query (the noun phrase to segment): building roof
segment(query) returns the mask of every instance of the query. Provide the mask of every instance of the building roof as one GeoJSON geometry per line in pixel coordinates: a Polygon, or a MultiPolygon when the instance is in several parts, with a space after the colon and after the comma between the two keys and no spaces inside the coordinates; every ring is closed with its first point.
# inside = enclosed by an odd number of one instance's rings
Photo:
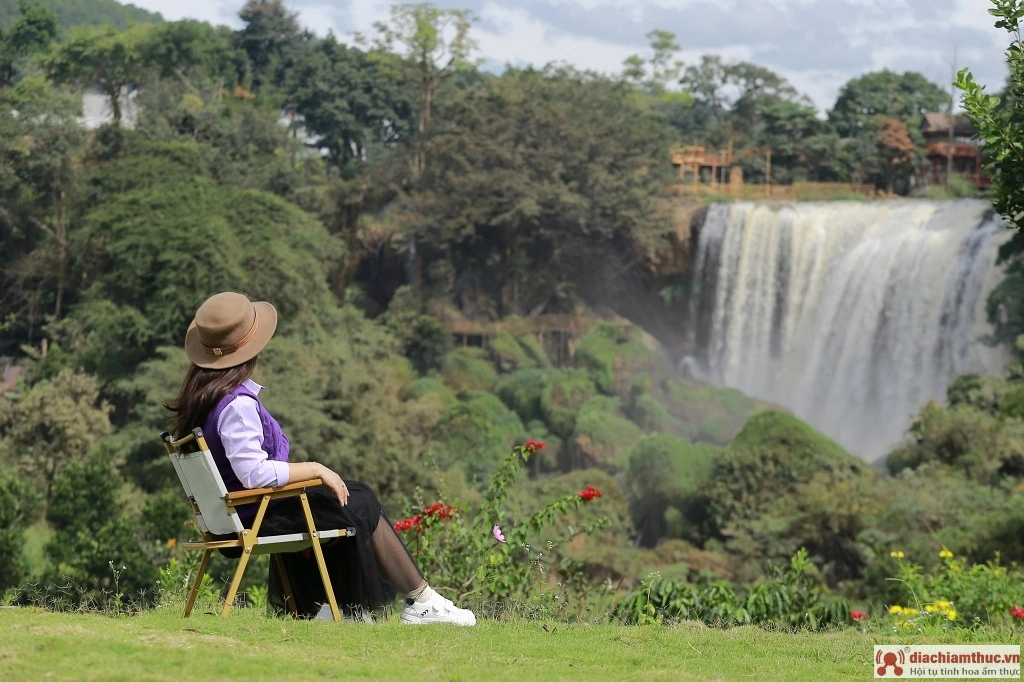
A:
{"type": "MultiPolygon", "coordinates": [[[[921,125],[921,132],[925,134],[948,134],[950,117],[948,114],[936,112],[927,112],[924,115],[921,125]]],[[[976,128],[966,116],[958,115],[955,118],[955,123],[954,136],[959,137],[970,137],[976,134],[976,128]]]]}

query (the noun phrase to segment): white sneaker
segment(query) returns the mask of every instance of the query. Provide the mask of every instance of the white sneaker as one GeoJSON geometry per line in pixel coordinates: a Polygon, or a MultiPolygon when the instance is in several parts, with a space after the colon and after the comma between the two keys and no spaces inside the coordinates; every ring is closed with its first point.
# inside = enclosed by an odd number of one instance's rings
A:
{"type": "Polygon", "coordinates": [[[458,608],[449,600],[436,593],[434,597],[425,603],[415,602],[411,604],[406,604],[401,614],[401,623],[412,624],[450,623],[461,626],[473,626],[477,623],[475,616],[470,610],[458,608]]]}
{"type": "MultiPolygon", "coordinates": [[[[363,607],[358,607],[358,609],[342,609],[340,612],[343,621],[348,621],[370,623],[374,623],[373,614],[363,607]]],[[[314,620],[320,620],[333,621],[333,617],[329,603],[325,601],[322,605],[314,620]]]]}

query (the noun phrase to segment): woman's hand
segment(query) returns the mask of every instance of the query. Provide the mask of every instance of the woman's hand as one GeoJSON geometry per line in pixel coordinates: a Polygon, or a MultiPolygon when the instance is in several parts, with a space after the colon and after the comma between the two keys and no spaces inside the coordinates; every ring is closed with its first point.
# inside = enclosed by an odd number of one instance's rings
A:
{"type": "Polygon", "coordinates": [[[336,495],[342,507],[348,504],[349,491],[346,485],[339,475],[325,466],[317,463],[315,466],[315,476],[321,479],[325,487],[336,495]]]}

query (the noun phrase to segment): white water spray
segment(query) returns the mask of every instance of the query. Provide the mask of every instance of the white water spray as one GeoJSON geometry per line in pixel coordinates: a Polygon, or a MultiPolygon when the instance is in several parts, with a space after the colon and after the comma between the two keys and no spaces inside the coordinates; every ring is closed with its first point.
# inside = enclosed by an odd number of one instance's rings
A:
{"type": "Polygon", "coordinates": [[[781,205],[742,203],[711,205],[699,236],[691,314],[691,338],[701,357],[684,359],[683,371],[786,407],[858,455],[872,459],[885,453],[903,436],[913,413],[928,399],[944,400],[947,386],[956,375],[969,372],[1000,374],[1007,359],[1006,350],[986,346],[982,339],[990,330],[985,320],[985,299],[1002,274],[995,265],[998,246],[1011,236],[984,200],[801,203],[781,205]]]}

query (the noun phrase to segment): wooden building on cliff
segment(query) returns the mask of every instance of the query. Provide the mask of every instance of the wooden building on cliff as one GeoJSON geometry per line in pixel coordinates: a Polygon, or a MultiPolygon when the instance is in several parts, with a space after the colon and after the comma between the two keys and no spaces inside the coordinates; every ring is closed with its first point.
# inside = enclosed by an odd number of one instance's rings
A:
{"type": "Polygon", "coordinates": [[[952,173],[968,178],[976,189],[985,189],[992,186],[991,179],[982,172],[983,157],[976,138],[977,130],[965,115],[952,117],[944,113],[927,112],[921,121],[920,130],[925,140],[927,161],[921,173],[926,184],[937,185],[945,184],[948,164],[951,156],[952,173]]]}

